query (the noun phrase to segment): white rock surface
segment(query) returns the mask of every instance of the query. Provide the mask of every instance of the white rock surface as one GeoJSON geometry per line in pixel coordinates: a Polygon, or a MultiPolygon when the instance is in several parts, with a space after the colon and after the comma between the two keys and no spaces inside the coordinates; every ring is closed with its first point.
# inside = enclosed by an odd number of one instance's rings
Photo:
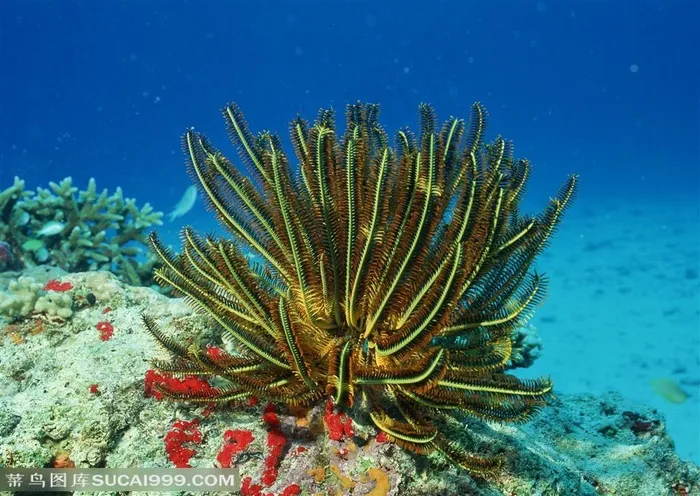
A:
{"type": "MultiPolygon", "coordinates": [[[[227,429],[250,429],[255,440],[238,460],[241,474],[259,484],[265,455],[267,430],[261,419],[264,402],[255,407],[219,407],[207,416],[204,407],[158,401],[144,396],[144,376],[153,357],[166,358],[141,323],[141,312],[147,312],[183,339],[210,335],[206,322],[193,314],[181,300],[168,298],[150,289],[125,286],[108,272],[70,274],[60,278],[74,287],[69,292],[76,302],[72,317],[62,325],[31,317],[17,323],[0,325],[0,467],[48,467],[67,457],[79,467],[170,467],[163,439],[177,419],[199,419],[202,442],[190,446],[198,452],[190,459],[191,466],[214,467],[227,429]],[[113,327],[113,335],[105,341],[96,324],[108,321],[113,327]],[[95,305],[85,303],[90,293],[96,297],[95,305]]],[[[527,425],[488,426],[470,419],[463,433],[477,443],[487,443],[508,456],[506,469],[491,481],[474,481],[468,474],[436,459],[411,455],[393,444],[376,442],[373,428],[356,424],[354,440],[329,441],[322,431],[323,404],[311,411],[303,422],[279,408],[282,430],[289,441],[281,459],[278,480],[261,492],[279,494],[293,482],[300,486],[305,494],[371,494],[377,484],[371,479],[369,469],[380,469],[390,482],[389,495],[545,495],[608,494],[638,496],[680,495],[683,487],[691,494],[700,494],[700,477],[697,465],[679,460],[664,429],[664,419],[654,410],[627,402],[620,394],[612,393],[597,397],[588,395],[562,396],[527,425]],[[317,483],[309,471],[322,467],[326,480],[317,483]]],[[[361,412],[352,412],[355,419],[361,421],[361,412]]]]}

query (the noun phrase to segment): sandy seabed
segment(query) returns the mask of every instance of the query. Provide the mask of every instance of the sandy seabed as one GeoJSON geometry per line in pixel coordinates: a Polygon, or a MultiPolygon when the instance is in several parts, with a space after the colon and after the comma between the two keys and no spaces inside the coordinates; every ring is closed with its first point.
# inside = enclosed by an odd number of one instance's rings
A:
{"type": "Polygon", "coordinates": [[[537,261],[536,268],[550,276],[549,296],[532,321],[545,345],[542,356],[525,375],[551,375],[557,390],[568,393],[619,391],[632,400],[658,408],[666,417],[668,430],[682,459],[700,463],[700,200],[687,197],[667,202],[655,200],[634,201],[579,198],[565,218],[550,247],[537,261]],[[671,403],[654,392],[649,382],[658,378],[673,379],[689,397],[681,404],[671,403]]]}

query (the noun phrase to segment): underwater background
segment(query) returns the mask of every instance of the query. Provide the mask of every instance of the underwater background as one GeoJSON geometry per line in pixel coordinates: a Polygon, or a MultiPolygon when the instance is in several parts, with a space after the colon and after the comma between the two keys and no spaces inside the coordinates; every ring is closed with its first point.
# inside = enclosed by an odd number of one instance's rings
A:
{"type": "MultiPolygon", "coordinates": [[[[217,1],[2,1],[0,14],[0,191],[20,175],[31,189],[70,176],[81,190],[93,176],[99,189],[121,187],[126,195],[168,213],[190,185],[178,139],[192,125],[230,153],[219,109],[232,100],[240,104],[253,130],[270,129],[286,136],[288,122],[298,113],[311,119],[319,108],[332,106],[342,114],[345,104],[359,100],[381,103],[383,124],[388,131],[415,124],[419,102],[432,103],[441,120],[452,115],[467,118],[472,102],[481,101],[490,112],[488,140],[501,134],[515,143],[516,156],[530,158],[535,168],[523,209],[537,213],[570,172],[581,175],[580,194],[537,268],[551,278],[550,295],[533,319],[544,345],[542,356],[526,376],[550,375],[558,391],[601,393],[611,389],[663,411],[680,457],[700,463],[700,74],[697,60],[699,3],[695,1],[499,1],[493,2],[217,1]]],[[[201,231],[218,229],[200,200],[192,210],[158,228],[165,242],[176,244],[180,227],[186,223],[201,231]]]]}

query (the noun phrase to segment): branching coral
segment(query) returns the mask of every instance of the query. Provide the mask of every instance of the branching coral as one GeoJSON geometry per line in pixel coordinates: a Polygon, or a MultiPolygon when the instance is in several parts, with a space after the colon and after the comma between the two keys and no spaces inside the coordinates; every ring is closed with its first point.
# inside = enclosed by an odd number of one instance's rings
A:
{"type": "Polygon", "coordinates": [[[113,272],[123,281],[135,285],[150,284],[154,259],[145,254],[143,248],[146,242],[146,229],[161,224],[162,212],[155,212],[148,203],[139,209],[134,199],[124,198],[120,187],[110,196],[105,189],[98,193],[94,179],[89,180],[87,190],[79,191],[68,177],[58,183],[49,182],[49,189],[38,188],[36,192],[25,190],[24,181],[15,177],[14,184],[0,193],[0,240],[9,243],[19,259],[28,267],[40,264],[54,265],[70,272],[93,270],[107,270],[113,272]]]}
{"type": "Polygon", "coordinates": [[[155,362],[155,367],[163,374],[215,377],[227,384],[188,393],[162,385],[159,392],[170,399],[208,402],[238,400],[254,395],[294,405],[316,403],[328,396],[338,406],[360,405],[386,438],[420,454],[437,450],[477,475],[497,468],[498,459],[471,455],[444,433],[451,418],[464,414],[495,421],[518,422],[527,420],[550,396],[553,384],[547,379],[521,380],[504,372],[513,352],[515,330],[522,327],[544,295],[546,278],[528,269],[548,241],[575,192],[577,180],[573,175],[540,216],[520,216],[517,208],[531,169],[528,161],[514,159],[512,145],[500,137],[487,146],[483,141],[487,112],[475,103],[469,124],[452,117],[439,128],[432,108],[420,105],[420,132],[417,137],[407,130],[397,132],[394,148],[378,121],[378,105],[349,105],[344,135],[336,134],[333,111],[322,110],[312,127],[299,117],[291,122],[291,137],[300,170],[295,174],[277,136],[266,132],[253,136],[235,104],[223,109],[231,137],[251,174],[243,174],[201,134],[189,130],[182,139],[189,170],[211,208],[234,237],[230,240],[199,236],[190,229],[183,230],[183,252],[176,256],[152,236],[153,249],[162,263],[155,273],[156,280],[179,294],[216,324],[229,348],[212,355],[206,348],[184,346],[161,331],[151,317],[144,318],[147,327],[174,358],[171,362],[155,362]],[[259,253],[263,265],[248,262],[243,248],[259,253]]]}

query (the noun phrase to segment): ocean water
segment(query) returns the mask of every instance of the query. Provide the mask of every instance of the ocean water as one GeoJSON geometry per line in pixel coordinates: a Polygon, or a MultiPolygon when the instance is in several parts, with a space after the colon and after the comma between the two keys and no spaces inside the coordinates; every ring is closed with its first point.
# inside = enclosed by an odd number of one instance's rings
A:
{"type": "MultiPolygon", "coordinates": [[[[612,389],[662,410],[681,456],[700,464],[700,69],[698,62],[700,4],[696,1],[627,0],[615,1],[292,1],[151,1],[3,0],[0,4],[0,191],[20,175],[31,189],[70,175],[79,187],[94,176],[100,189],[121,186],[126,194],[168,213],[190,184],[180,149],[180,136],[188,126],[204,132],[230,155],[220,109],[231,100],[240,104],[252,128],[286,132],[288,123],[298,112],[312,119],[319,107],[333,106],[341,115],[346,103],[360,100],[381,103],[383,124],[390,132],[406,125],[415,127],[418,103],[431,102],[440,118],[468,116],[471,103],[481,101],[490,112],[488,137],[504,136],[514,142],[517,156],[530,158],[535,168],[523,209],[535,214],[571,172],[581,175],[580,194],[549,249],[536,265],[551,277],[550,296],[533,320],[544,342],[543,356],[525,375],[551,375],[558,391],[598,393],[612,389]],[[684,403],[671,403],[653,391],[650,381],[670,378],[688,394],[684,403]]],[[[204,231],[217,228],[200,201],[187,215],[161,226],[162,237],[173,243],[183,223],[204,231]]]]}

